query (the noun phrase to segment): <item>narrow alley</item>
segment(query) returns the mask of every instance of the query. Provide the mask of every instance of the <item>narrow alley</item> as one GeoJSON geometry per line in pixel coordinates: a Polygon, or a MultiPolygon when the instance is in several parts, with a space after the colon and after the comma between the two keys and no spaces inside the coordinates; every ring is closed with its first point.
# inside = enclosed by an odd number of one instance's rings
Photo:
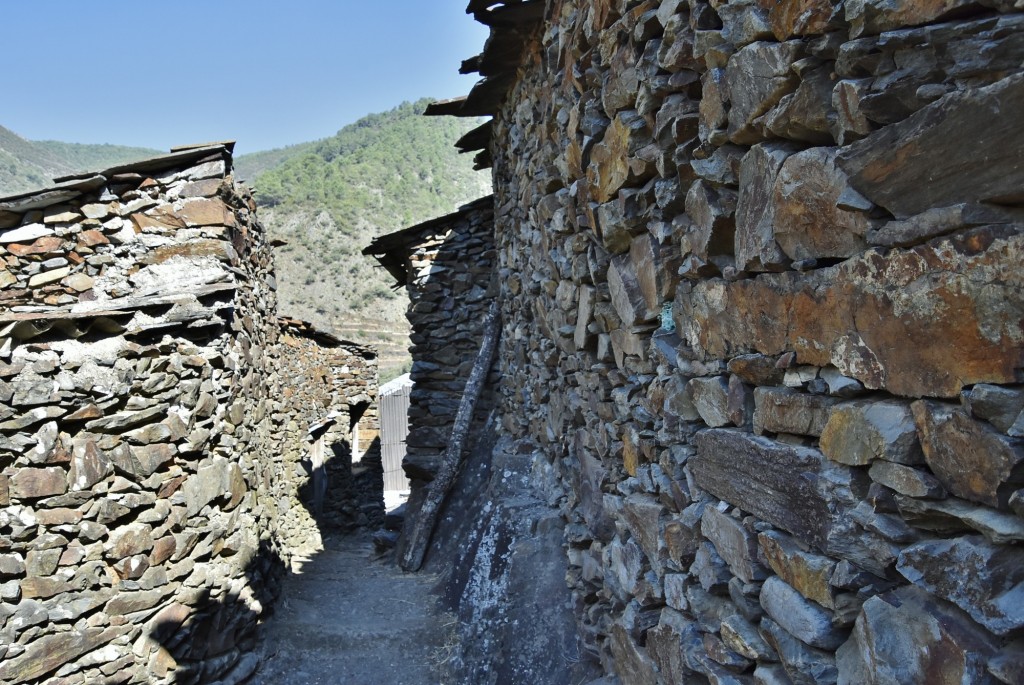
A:
{"type": "Polygon", "coordinates": [[[454,618],[443,612],[433,590],[438,578],[430,573],[405,574],[390,559],[378,556],[368,533],[325,537],[324,550],[303,563],[297,560],[285,578],[279,604],[261,630],[261,649],[265,658],[253,680],[253,685],[436,685],[443,680],[442,673],[454,633],[454,618]]]}

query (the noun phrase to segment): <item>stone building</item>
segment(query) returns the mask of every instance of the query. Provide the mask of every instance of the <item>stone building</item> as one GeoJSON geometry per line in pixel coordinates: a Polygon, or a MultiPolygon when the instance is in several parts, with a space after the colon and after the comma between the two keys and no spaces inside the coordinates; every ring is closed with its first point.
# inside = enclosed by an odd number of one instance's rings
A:
{"type": "MultiPolygon", "coordinates": [[[[489,196],[463,206],[456,212],[377,238],[363,252],[373,256],[395,277],[397,285],[406,287],[410,300],[408,315],[411,329],[412,381],[404,470],[412,483],[411,507],[415,509],[424,484],[433,478],[457,412],[463,389],[477,355],[483,320],[495,287],[493,231],[493,198],[489,196]]],[[[478,408],[478,419],[487,414],[489,397],[478,408]]]]}
{"type": "MultiPolygon", "coordinates": [[[[177,149],[166,156],[61,180],[53,187],[0,200],[0,683],[238,683],[254,670],[257,658],[251,651],[256,622],[277,587],[275,581],[294,551],[307,552],[310,540],[296,538],[290,522],[310,507],[299,452],[308,451],[307,432],[333,410],[338,419],[337,440],[344,443],[359,415],[375,430],[376,361],[372,351],[327,336],[298,321],[277,321],[271,251],[248,190],[232,181],[230,143],[177,149]]],[[[372,514],[356,504],[327,499],[326,522],[355,522],[372,514]]],[[[336,478],[345,497],[352,489],[336,478]]]]}
{"type": "MultiPolygon", "coordinates": [[[[466,98],[434,104],[427,114],[492,118],[457,144],[493,170],[495,269],[504,327],[495,384],[498,433],[534,458],[529,481],[564,519],[564,566],[584,650],[627,685],[702,683],[1024,683],[1024,374],[1024,194],[1024,133],[1016,114],[1024,103],[1024,16],[1012,2],[968,3],[650,0],[471,1],[467,10],[492,29],[483,53],[462,65],[484,77],[466,98]]],[[[433,347],[417,357],[423,375],[454,370],[431,359],[433,347]]],[[[445,268],[435,270],[430,291],[446,298],[445,268]]],[[[437,315],[434,301],[409,317],[437,315]]],[[[414,243],[394,244],[412,258],[414,243]]]]}

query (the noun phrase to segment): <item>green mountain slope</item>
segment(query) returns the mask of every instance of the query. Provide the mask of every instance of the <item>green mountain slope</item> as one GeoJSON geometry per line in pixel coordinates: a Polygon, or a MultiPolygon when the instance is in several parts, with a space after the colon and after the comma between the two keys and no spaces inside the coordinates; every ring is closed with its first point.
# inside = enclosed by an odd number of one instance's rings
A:
{"type": "Polygon", "coordinates": [[[46,141],[32,141],[35,146],[43,148],[70,166],[73,172],[100,170],[121,164],[160,155],[166,154],[166,151],[147,148],[116,145],[110,144],[84,144],[45,140],[46,141]]]}
{"type": "Polygon", "coordinates": [[[237,179],[250,183],[262,174],[292,158],[310,152],[320,141],[312,141],[280,148],[237,156],[234,161],[234,172],[237,179]]]}
{"type": "Polygon", "coordinates": [[[95,170],[160,154],[160,152],[152,149],[112,145],[96,145],[69,143],[54,141],[29,141],[0,125],[0,196],[27,191],[50,185],[53,177],[84,171],[95,170]]]}
{"type": "MultiPolygon", "coordinates": [[[[490,173],[473,171],[471,155],[459,155],[452,144],[478,122],[420,115],[429,100],[403,104],[390,112],[367,116],[330,137],[284,155],[278,164],[256,175],[254,182],[262,219],[272,237],[289,243],[276,250],[280,312],[340,330],[346,337],[381,346],[384,367],[405,357],[407,328],[404,315],[407,302],[404,292],[393,291],[391,277],[360,252],[374,237],[453,211],[459,206],[490,192],[490,173]]],[[[246,169],[248,156],[241,156],[237,168],[246,169]]]]}

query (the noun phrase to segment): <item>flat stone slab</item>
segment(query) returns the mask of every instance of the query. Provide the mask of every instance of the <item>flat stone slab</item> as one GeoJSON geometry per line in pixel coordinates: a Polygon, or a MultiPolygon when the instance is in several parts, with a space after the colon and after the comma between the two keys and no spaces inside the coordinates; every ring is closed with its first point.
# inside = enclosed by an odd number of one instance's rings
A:
{"type": "Polygon", "coordinates": [[[1018,267],[1024,260],[1024,225],[981,227],[907,250],[894,249],[884,253],[871,249],[838,265],[805,273],[766,274],[733,282],[713,278],[695,285],[688,297],[676,298],[682,311],[680,333],[704,359],[724,359],[749,352],[775,356],[794,351],[799,363],[822,367],[835,365],[843,375],[860,380],[868,389],[883,389],[900,396],[956,397],[965,385],[977,383],[1018,383],[1024,362],[1024,275],[1018,267]]]}

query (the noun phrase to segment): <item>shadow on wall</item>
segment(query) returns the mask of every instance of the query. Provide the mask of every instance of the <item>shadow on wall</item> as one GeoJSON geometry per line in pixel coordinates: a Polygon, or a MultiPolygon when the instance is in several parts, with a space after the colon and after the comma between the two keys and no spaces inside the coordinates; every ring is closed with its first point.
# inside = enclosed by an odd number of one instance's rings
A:
{"type": "Polygon", "coordinates": [[[194,611],[182,604],[173,603],[161,610],[150,623],[150,631],[142,640],[158,645],[147,667],[150,677],[156,679],[169,678],[169,682],[186,685],[217,680],[219,685],[235,685],[246,681],[257,669],[260,659],[257,651],[259,622],[266,620],[279,593],[281,579],[285,576],[286,565],[269,541],[262,539],[256,549],[231,551],[236,554],[251,554],[245,565],[245,582],[240,577],[231,585],[226,594],[216,595],[207,587],[195,587],[194,611]]]}
{"type": "Polygon", "coordinates": [[[383,488],[383,473],[380,439],[375,437],[366,450],[354,462],[351,443],[345,438],[324,446],[322,459],[317,458],[318,449],[315,442],[311,446],[310,457],[301,463],[307,477],[299,489],[299,499],[312,517],[322,534],[344,531],[353,527],[378,527],[383,523],[384,511],[383,488]]]}

